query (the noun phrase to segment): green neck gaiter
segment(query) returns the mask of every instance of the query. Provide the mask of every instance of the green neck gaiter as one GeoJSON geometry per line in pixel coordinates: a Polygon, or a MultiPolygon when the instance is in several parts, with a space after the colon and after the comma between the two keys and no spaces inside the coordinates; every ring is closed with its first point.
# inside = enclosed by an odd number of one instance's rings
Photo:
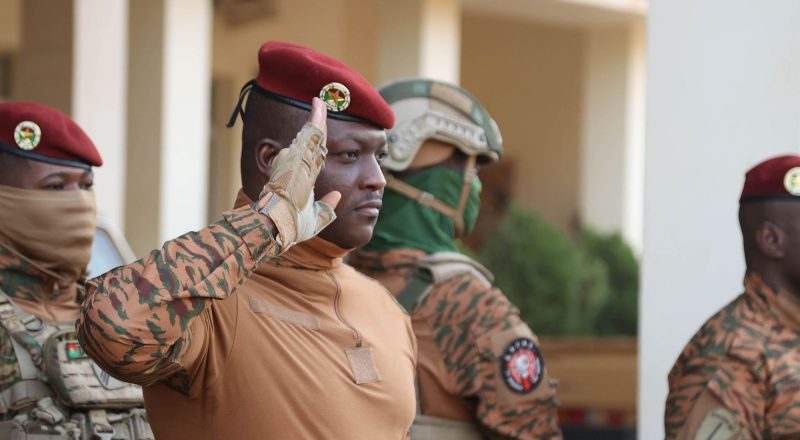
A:
{"type": "MultiPolygon", "coordinates": [[[[422,205],[392,190],[387,188],[384,194],[382,208],[371,240],[363,249],[367,251],[382,252],[402,248],[414,248],[430,253],[449,251],[457,252],[454,221],[433,209],[422,205]]],[[[404,178],[404,182],[433,195],[442,202],[452,207],[457,207],[461,193],[463,181],[463,173],[448,169],[443,166],[432,166],[404,178]]],[[[465,234],[469,233],[473,228],[478,215],[480,202],[479,196],[481,188],[480,182],[477,178],[472,185],[464,213],[465,234]]]]}

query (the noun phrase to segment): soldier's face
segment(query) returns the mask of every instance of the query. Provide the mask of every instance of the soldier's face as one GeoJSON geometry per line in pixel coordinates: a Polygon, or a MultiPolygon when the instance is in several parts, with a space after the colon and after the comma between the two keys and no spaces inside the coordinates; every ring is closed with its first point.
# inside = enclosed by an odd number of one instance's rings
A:
{"type": "Polygon", "coordinates": [[[318,177],[315,187],[315,197],[319,198],[331,191],[338,191],[343,195],[336,209],[337,219],[319,234],[322,238],[344,248],[353,248],[361,246],[369,242],[378,217],[383,191],[386,183],[379,164],[387,154],[386,136],[385,131],[366,124],[329,119],[328,124],[327,156],[324,168],[318,177]]]}
{"type": "Polygon", "coordinates": [[[92,171],[80,168],[47,163],[4,155],[0,161],[0,185],[10,186],[22,189],[41,190],[66,190],[91,189],[93,185],[93,175],[92,171]]]}

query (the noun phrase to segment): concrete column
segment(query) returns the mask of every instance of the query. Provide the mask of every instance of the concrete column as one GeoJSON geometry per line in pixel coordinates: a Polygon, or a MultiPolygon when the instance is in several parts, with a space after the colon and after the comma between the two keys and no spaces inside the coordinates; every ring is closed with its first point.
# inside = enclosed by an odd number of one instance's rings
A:
{"type": "Polygon", "coordinates": [[[96,145],[104,160],[104,166],[95,170],[96,193],[99,214],[108,218],[114,225],[123,224],[125,127],[127,63],[127,0],[67,0],[56,2],[41,0],[22,1],[21,37],[17,70],[14,76],[13,99],[35,101],[55,107],[69,115],[84,129],[96,145]]]}
{"type": "Polygon", "coordinates": [[[460,78],[461,10],[461,0],[411,0],[400,2],[393,0],[379,0],[378,14],[380,25],[378,68],[378,83],[405,76],[420,76],[458,83],[460,78]]]}
{"type": "Polygon", "coordinates": [[[129,77],[128,89],[129,101],[128,111],[127,152],[126,209],[125,235],[137,256],[159,245],[160,227],[161,172],[162,162],[161,158],[163,115],[162,97],[163,93],[164,37],[164,0],[138,0],[130,2],[129,77]]]}
{"type": "Polygon", "coordinates": [[[161,216],[159,240],[164,241],[193,229],[205,226],[207,205],[209,133],[210,117],[212,4],[211,0],[166,0],[165,5],[164,36],[163,105],[161,152],[161,216]]]}
{"type": "Polygon", "coordinates": [[[640,19],[631,24],[588,31],[585,67],[584,93],[581,189],[581,211],[582,221],[592,227],[605,232],[619,232],[634,249],[641,253],[642,243],[642,197],[644,158],[644,54],[644,29],[640,19]]]}
{"type": "Polygon", "coordinates": [[[747,168],[774,154],[800,152],[800,33],[796,24],[800,21],[800,2],[789,0],[756,3],[746,0],[676,0],[651,2],[648,17],[647,149],[644,222],[645,226],[639,340],[639,439],[663,438],[663,419],[668,373],[685,344],[707,318],[741,292],[744,266],[737,216],[738,201],[747,168]]]}
{"type": "Polygon", "coordinates": [[[128,119],[128,161],[126,233],[136,253],[140,254],[175,236],[204,226],[206,222],[208,174],[210,75],[211,26],[212,6],[210,1],[178,0],[139,0],[131,2],[130,25],[130,80],[131,100],[128,119]]]}
{"type": "Polygon", "coordinates": [[[95,189],[99,215],[106,217],[117,227],[124,227],[125,165],[125,140],[127,97],[127,76],[128,0],[74,0],[72,83],[72,117],[91,137],[103,157],[104,165],[95,170],[95,189]]]}

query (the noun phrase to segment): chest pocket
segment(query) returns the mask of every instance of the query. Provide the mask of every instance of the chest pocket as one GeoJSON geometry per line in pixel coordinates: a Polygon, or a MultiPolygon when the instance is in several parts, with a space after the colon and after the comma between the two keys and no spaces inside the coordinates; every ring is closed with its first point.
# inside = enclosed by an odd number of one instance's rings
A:
{"type": "Polygon", "coordinates": [[[55,390],[60,401],[68,407],[77,408],[126,408],[143,405],[143,396],[141,387],[117,380],[101,369],[88,357],[79,344],[74,329],[57,331],[49,336],[43,348],[44,358],[43,367],[49,382],[55,390]]]}
{"type": "Polygon", "coordinates": [[[292,325],[298,326],[314,330],[320,330],[320,322],[318,317],[313,315],[294,311],[280,307],[267,301],[255,298],[250,298],[249,303],[250,308],[253,312],[274,318],[292,325]]]}

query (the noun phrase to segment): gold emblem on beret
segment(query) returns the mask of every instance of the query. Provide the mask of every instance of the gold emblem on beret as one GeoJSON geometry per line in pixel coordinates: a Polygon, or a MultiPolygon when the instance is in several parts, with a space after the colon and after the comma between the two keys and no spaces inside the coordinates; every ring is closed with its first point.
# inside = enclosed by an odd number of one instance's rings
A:
{"type": "Polygon", "coordinates": [[[794,167],[787,171],[784,177],[784,187],[788,193],[794,196],[800,196],[800,167],[794,167]]]}
{"type": "Polygon", "coordinates": [[[41,129],[38,124],[30,121],[23,121],[16,126],[14,134],[14,138],[17,145],[22,149],[27,151],[35,149],[39,145],[41,138],[41,129]]]}
{"type": "Polygon", "coordinates": [[[320,91],[319,96],[321,100],[325,103],[329,111],[338,112],[344,111],[350,104],[351,97],[350,92],[347,87],[340,83],[336,82],[331,82],[323,87],[320,91]]]}

